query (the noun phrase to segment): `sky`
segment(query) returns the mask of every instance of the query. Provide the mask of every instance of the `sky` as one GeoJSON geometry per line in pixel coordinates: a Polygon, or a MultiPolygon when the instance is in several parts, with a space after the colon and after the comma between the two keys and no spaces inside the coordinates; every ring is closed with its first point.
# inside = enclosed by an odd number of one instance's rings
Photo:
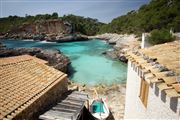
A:
{"type": "Polygon", "coordinates": [[[101,22],[107,23],[111,22],[112,19],[117,17],[123,15],[132,10],[137,10],[141,5],[146,4],[151,0],[0,0],[0,17],[6,17],[10,15],[25,16],[26,14],[30,15],[45,14],[53,14],[51,13],[56,12],[61,16],[71,14],[87,17],[95,18],[99,20],[101,22]]]}

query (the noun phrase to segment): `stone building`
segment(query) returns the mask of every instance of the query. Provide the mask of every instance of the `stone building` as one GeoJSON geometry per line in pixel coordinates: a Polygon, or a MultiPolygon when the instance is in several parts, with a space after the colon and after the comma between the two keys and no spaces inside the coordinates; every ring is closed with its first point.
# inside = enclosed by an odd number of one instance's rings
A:
{"type": "Polygon", "coordinates": [[[180,40],[172,42],[154,46],[149,48],[145,48],[140,50],[136,50],[127,53],[128,63],[128,68],[126,96],[125,109],[125,113],[124,118],[127,119],[166,119],[171,120],[169,119],[180,120],[180,40]]]}
{"type": "Polygon", "coordinates": [[[45,65],[47,62],[43,60],[27,55],[23,55],[21,56],[2,58],[0,58],[0,119],[7,120],[11,119],[18,120],[34,119],[38,118],[39,115],[45,111],[60,99],[67,90],[67,75],[57,70],[46,65],[45,65]]]}

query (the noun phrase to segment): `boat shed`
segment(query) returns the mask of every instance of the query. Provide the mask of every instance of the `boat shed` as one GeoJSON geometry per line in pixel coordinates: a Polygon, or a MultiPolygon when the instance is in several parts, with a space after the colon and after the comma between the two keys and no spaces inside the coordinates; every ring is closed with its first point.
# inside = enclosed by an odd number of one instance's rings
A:
{"type": "Polygon", "coordinates": [[[27,55],[21,55],[23,56],[8,57],[4,58],[0,58],[0,119],[7,120],[22,120],[37,119],[40,114],[44,112],[47,108],[51,106],[63,96],[66,91],[67,93],[67,75],[53,68],[46,65],[45,65],[47,62],[43,60],[27,55]]]}

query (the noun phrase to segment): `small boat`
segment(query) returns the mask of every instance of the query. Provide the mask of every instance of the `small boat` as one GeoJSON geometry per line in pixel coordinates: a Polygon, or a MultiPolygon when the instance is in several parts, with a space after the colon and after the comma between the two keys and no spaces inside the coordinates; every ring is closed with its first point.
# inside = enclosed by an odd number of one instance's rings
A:
{"type": "Polygon", "coordinates": [[[110,114],[109,109],[105,101],[101,98],[99,98],[99,97],[96,90],[95,91],[95,92],[98,97],[98,98],[93,100],[91,105],[90,106],[90,110],[89,108],[90,112],[95,119],[100,120],[106,120],[108,118],[109,114],[110,114]]]}
{"type": "Polygon", "coordinates": [[[98,120],[106,120],[106,119],[109,115],[110,113],[108,108],[107,105],[102,98],[100,99],[93,100],[93,101],[90,107],[90,111],[93,116],[94,117],[98,120]]]}

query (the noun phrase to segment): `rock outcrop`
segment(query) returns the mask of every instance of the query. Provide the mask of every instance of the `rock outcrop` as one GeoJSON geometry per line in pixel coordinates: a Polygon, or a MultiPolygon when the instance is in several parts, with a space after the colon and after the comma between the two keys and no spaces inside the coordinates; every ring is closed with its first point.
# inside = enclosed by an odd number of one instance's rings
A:
{"type": "Polygon", "coordinates": [[[77,40],[88,39],[88,37],[75,33],[73,33],[73,28],[71,24],[67,22],[65,22],[59,19],[52,19],[54,20],[37,21],[33,23],[24,24],[20,26],[14,28],[8,32],[3,35],[0,35],[0,38],[10,38],[17,39],[17,38],[22,39],[26,39],[43,40],[59,42],[75,41],[77,40]]]}
{"type": "Polygon", "coordinates": [[[47,37],[47,39],[45,39],[46,41],[53,42],[68,42],[77,41],[81,41],[88,40],[88,37],[84,35],[76,34],[68,34],[70,35],[62,36],[55,36],[55,37],[53,40],[51,37],[47,37]]]}
{"type": "Polygon", "coordinates": [[[62,54],[59,50],[51,49],[32,48],[7,48],[7,47],[0,43],[0,57],[5,57],[16,56],[21,55],[28,54],[32,56],[35,56],[41,59],[48,61],[48,65],[53,67],[61,71],[66,72],[68,64],[70,64],[70,62],[69,58],[62,54]]]}
{"type": "Polygon", "coordinates": [[[131,34],[132,35],[123,34],[125,35],[120,34],[116,34],[106,33],[105,34],[97,35],[98,36],[94,36],[88,37],[92,39],[93,38],[102,39],[107,41],[108,43],[113,45],[113,49],[108,51],[106,51],[106,54],[111,57],[114,58],[118,59],[123,62],[127,62],[128,61],[126,57],[125,58],[125,53],[130,50],[136,47],[138,48],[140,44],[138,40],[135,35],[131,34]]]}

